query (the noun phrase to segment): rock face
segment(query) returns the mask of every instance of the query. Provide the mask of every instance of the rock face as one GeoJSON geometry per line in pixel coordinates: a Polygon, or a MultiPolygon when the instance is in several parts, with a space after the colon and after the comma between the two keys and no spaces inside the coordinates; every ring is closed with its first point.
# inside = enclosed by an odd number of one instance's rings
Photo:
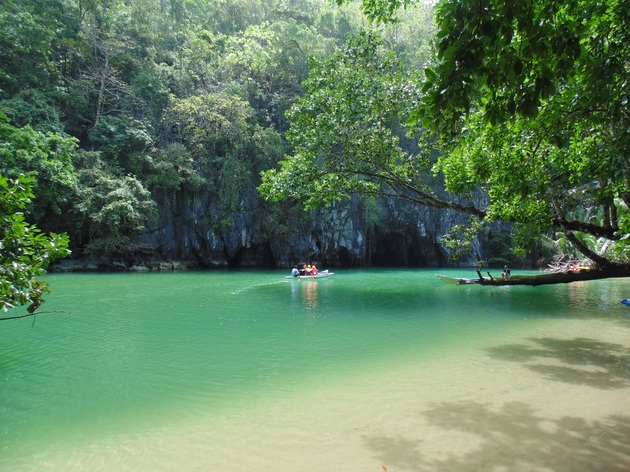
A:
{"type": "MultiPolygon", "coordinates": [[[[140,255],[119,259],[83,260],[63,260],[50,267],[50,271],[164,271],[194,268],[288,268],[297,264],[314,263],[321,267],[354,267],[371,266],[394,267],[436,267],[449,265],[444,249],[440,244],[440,238],[455,224],[464,223],[467,217],[458,213],[421,207],[401,200],[384,200],[367,204],[357,199],[310,213],[299,212],[288,206],[286,211],[265,206],[259,199],[254,189],[240,200],[238,207],[225,212],[210,195],[180,192],[175,197],[158,200],[159,218],[139,240],[149,250],[140,255]]],[[[474,265],[472,259],[459,262],[465,265],[474,265]]],[[[480,247],[473,252],[481,256],[480,247]]]]}
{"type": "Polygon", "coordinates": [[[142,236],[142,242],[154,249],[154,259],[188,261],[196,265],[209,268],[239,267],[260,268],[291,267],[296,264],[312,262],[327,267],[392,266],[430,267],[447,265],[446,256],[438,241],[455,222],[463,222],[461,215],[417,206],[406,202],[390,200],[382,201],[369,211],[355,200],[311,213],[306,220],[284,231],[280,231],[261,216],[265,211],[254,192],[250,192],[228,218],[220,218],[216,202],[208,195],[180,195],[176,198],[159,202],[160,212],[157,224],[142,236]]]}

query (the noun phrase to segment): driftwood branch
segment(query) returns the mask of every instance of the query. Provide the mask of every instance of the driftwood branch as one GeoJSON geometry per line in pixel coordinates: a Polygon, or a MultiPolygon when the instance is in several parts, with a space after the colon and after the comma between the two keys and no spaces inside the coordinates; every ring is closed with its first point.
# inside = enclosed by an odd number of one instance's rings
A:
{"type": "Polygon", "coordinates": [[[61,310],[53,310],[49,311],[33,312],[22,315],[7,317],[0,317],[0,321],[18,319],[29,317],[33,317],[33,326],[35,321],[35,317],[39,314],[56,313],[62,313],[71,315],[75,314],[73,312],[69,312],[61,310]]]}
{"type": "Polygon", "coordinates": [[[533,286],[568,283],[575,282],[597,280],[612,278],[617,278],[630,277],[630,266],[608,268],[547,273],[528,276],[526,275],[516,275],[506,278],[484,278],[478,270],[479,279],[474,282],[486,286],[496,286],[519,285],[533,286]]]}

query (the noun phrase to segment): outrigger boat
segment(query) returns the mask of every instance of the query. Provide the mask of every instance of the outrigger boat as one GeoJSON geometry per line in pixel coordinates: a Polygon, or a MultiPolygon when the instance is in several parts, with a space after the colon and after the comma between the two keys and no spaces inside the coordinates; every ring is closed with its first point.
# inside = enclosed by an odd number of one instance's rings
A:
{"type": "Polygon", "coordinates": [[[288,275],[290,276],[285,276],[285,279],[308,280],[312,280],[322,278],[329,277],[335,274],[334,272],[330,272],[329,270],[323,270],[325,271],[320,271],[315,275],[300,275],[296,276],[288,275]]]}

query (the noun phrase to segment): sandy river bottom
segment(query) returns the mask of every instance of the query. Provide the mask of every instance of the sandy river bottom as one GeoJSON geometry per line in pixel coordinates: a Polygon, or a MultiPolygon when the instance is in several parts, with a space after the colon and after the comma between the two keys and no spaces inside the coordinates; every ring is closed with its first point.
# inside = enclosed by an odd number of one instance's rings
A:
{"type": "Polygon", "coordinates": [[[396,365],[380,366],[368,372],[271,400],[261,399],[239,409],[210,416],[200,412],[195,419],[175,420],[160,428],[132,435],[103,438],[84,448],[69,447],[36,453],[21,463],[8,465],[12,471],[168,471],[379,472],[435,472],[630,471],[630,326],[609,320],[563,320],[546,321],[528,332],[497,340],[475,342],[425,362],[410,358],[397,359],[396,365]]]}

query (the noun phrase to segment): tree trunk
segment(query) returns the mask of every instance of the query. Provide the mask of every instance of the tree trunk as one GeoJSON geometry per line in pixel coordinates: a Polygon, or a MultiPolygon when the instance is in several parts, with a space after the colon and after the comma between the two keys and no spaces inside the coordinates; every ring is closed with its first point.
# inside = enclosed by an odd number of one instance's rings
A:
{"type": "Polygon", "coordinates": [[[519,285],[536,286],[540,285],[557,284],[613,278],[630,277],[630,265],[608,268],[597,270],[584,270],[561,272],[554,272],[531,276],[517,275],[506,278],[498,277],[483,277],[478,270],[479,280],[474,283],[491,286],[519,285]]]}

